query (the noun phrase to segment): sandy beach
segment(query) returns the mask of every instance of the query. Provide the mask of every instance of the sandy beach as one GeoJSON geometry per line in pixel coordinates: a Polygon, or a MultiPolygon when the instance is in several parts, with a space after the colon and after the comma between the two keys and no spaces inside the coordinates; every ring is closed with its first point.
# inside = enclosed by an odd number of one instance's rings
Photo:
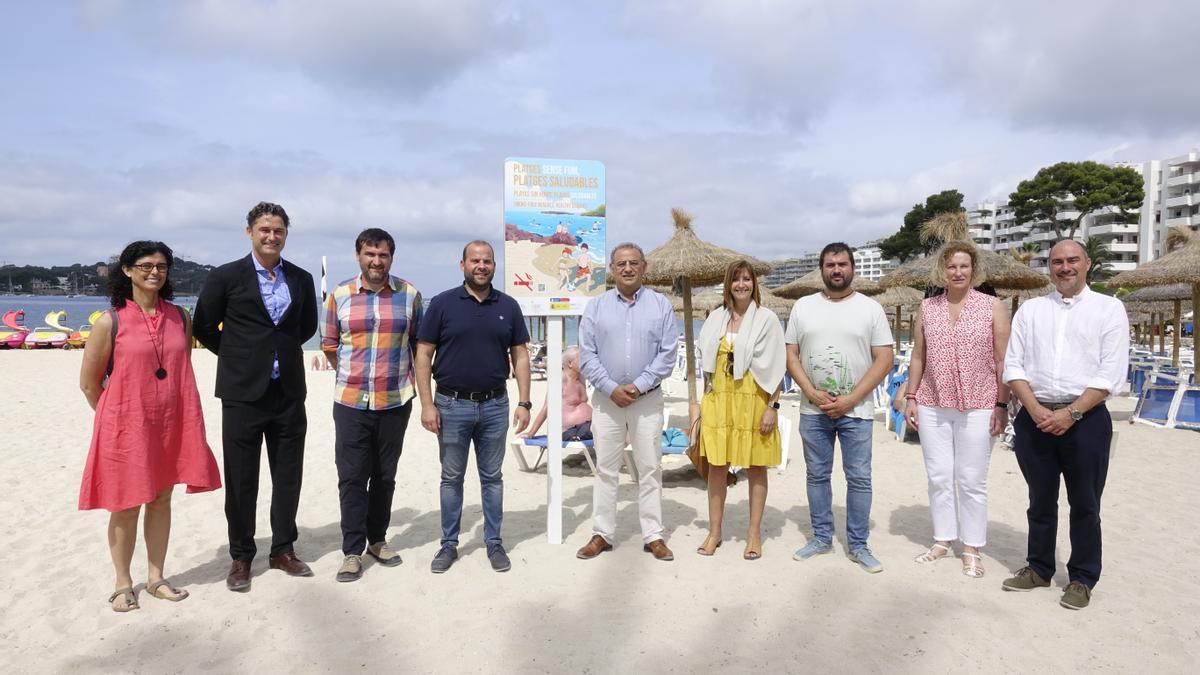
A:
{"type": "MultiPolygon", "coordinates": [[[[1200,541],[1190,530],[1200,506],[1194,485],[1200,465],[1200,433],[1127,424],[1133,399],[1110,401],[1119,435],[1104,496],[1105,568],[1089,609],[1074,613],[1057,605],[1066,578],[1067,512],[1064,493],[1060,515],[1059,569],[1053,588],[1024,594],[1001,592],[1000,581],[1024,563],[1026,489],[1011,451],[994,450],[990,473],[990,527],[982,580],[963,576],[957,558],[922,567],[911,561],[932,538],[920,449],[876,425],[871,547],[886,567],[882,574],[868,575],[844,557],[844,481],[835,467],[836,554],[796,563],[790,556],[810,532],[795,408],[783,406],[792,423],[792,462],[783,473],[771,470],[762,560],[741,559],[747,510],[745,482],[730,490],[725,544],[712,559],[695,555],[707,525],[704,487],[685,461],[665,461],[664,517],[676,561],[662,564],[641,551],[633,483],[622,475],[617,549],[593,561],[578,561],[573,553],[590,535],[591,476],[580,455],[564,458],[564,544],[549,544],[545,534],[546,469],[523,474],[512,456],[506,458],[504,538],[514,561],[511,573],[492,573],[483,548],[478,480],[468,472],[460,561],[444,576],[428,572],[439,538],[437,444],[413,418],[401,458],[389,540],[405,563],[390,569],[369,562],[363,580],[347,585],[333,580],[341,560],[337,484],[333,459],[332,372],[309,372],[309,426],[297,552],[317,574],[300,580],[267,568],[269,475],[264,457],[253,589],[247,594],[230,593],[223,584],[228,565],[222,491],[192,496],[177,488],[167,574],[192,597],[177,605],[140,594],[140,611],[116,615],[105,602],[114,581],[105,540],[107,512],[75,510],[80,480],[93,416],[76,386],[81,352],[0,352],[6,395],[0,413],[3,548],[0,590],[6,601],[0,624],[0,658],[6,672],[330,672],[359,667],[405,673],[446,672],[806,672],[829,668],[847,672],[1191,672],[1200,656],[1200,588],[1194,568],[1200,541]]],[[[212,396],[216,357],[200,351],[194,357],[210,442],[220,462],[220,402],[212,396]]],[[[682,383],[668,387],[670,410],[683,414],[682,383]]],[[[140,541],[134,560],[134,579],[146,578],[144,550],[140,541]]],[[[540,406],[545,386],[538,381],[532,398],[540,406]]]]}

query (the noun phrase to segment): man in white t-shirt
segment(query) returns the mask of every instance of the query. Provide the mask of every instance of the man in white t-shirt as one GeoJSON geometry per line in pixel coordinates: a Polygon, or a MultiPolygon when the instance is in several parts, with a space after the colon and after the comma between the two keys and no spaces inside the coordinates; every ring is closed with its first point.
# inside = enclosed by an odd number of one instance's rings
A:
{"type": "Polygon", "coordinates": [[[800,426],[807,472],[807,494],[814,537],[793,556],[799,561],[832,551],[833,524],[831,480],[835,438],[841,442],[843,466],[847,484],[847,518],[846,529],[848,557],[870,573],[882,572],[882,566],[867,546],[872,495],[871,478],[872,431],[874,412],[872,393],[893,366],[892,337],[884,311],[877,302],[853,290],[854,264],[852,249],[842,242],[828,244],[821,252],[819,262],[825,289],[820,293],[801,298],[792,308],[785,336],[788,372],[802,390],[800,426]]]}

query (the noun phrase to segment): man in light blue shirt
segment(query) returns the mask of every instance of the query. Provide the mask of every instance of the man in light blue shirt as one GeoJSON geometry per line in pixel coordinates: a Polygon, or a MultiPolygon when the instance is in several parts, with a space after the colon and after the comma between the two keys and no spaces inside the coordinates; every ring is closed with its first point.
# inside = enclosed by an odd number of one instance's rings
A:
{"type": "Polygon", "coordinates": [[[644,549],[659,560],[670,561],[674,556],[664,542],[661,509],[661,431],[663,423],[663,399],[660,384],[673,371],[678,331],[669,299],[641,285],[647,262],[639,245],[624,242],[613,249],[610,267],[617,287],[589,301],[580,325],[580,365],[582,374],[594,387],[592,428],[598,473],[593,490],[593,537],[576,555],[587,560],[611,549],[615,534],[618,475],[627,439],[632,448],[639,481],[638,502],[644,549]]]}
{"type": "MultiPolygon", "coordinates": [[[[282,258],[271,270],[264,266],[255,255],[251,257],[256,271],[260,293],[269,316],[274,324],[278,326],[284,314],[291,304],[291,296],[284,274],[282,258]]],[[[279,371],[278,354],[274,355],[271,378],[279,379],[279,371]]]]}

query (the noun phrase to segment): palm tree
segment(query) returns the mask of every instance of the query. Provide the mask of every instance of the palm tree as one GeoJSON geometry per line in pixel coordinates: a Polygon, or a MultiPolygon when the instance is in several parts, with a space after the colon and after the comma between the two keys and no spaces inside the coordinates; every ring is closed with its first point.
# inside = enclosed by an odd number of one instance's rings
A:
{"type": "Polygon", "coordinates": [[[1018,248],[1010,249],[1010,255],[1017,261],[1025,264],[1030,267],[1033,257],[1040,251],[1040,246],[1034,242],[1025,242],[1018,248]]]}
{"type": "Polygon", "coordinates": [[[1088,282],[1102,281],[1112,276],[1113,270],[1109,262],[1112,258],[1111,250],[1104,240],[1094,237],[1090,237],[1083,242],[1083,246],[1088,256],[1091,260],[1091,266],[1088,272],[1088,282]]]}

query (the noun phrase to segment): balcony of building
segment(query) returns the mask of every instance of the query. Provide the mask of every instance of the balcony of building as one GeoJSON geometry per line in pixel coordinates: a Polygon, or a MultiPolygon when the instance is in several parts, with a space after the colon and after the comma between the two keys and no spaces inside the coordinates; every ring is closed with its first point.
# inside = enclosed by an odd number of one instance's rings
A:
{"type": "Polygon", "coordinates": [[[1165,201],[1166,208],[1173,208],[1190,207],[1194,205],[1200,204],[1200,196],[1189,193],[1181,195],[1168,197],[1165,201]]]}
{"type": "Polygon", "coordinates": [[[1200,215],[1188,215],[1179,217],[1169,218],[1166,220],[1166,224],[1169,228],[1178,227],[1194,227],[1200,224],[1200,215]]]}
{"type": "Polygon", "coordinates": [[[1192,171],[1194,172],[1180,173],[1169,177],[1166,182],[1167,187],[1200,185],[1200,171],[1192,171]]]}
{"type": "Polygon", "coordinates": [[[1131,261],[1111,261],[1107,263],[1112,271],[1115,273],[1130,271],[1137,268],[1137,262],[1131,261]]]}
{"type": "Polygon", "coordinates": [[[1025,241],[1040,242],[1053,241],[1057,241],[1060,237],[1054,230],[1040,230],[1025,237],[1025,241]]]}
{"type": "Polygon", "coordinates": [[[1105,237],[1123,235],[1136,235],[1139,231],[1139,225],[1136,223],[1127,223],[1111,222],[1098,225],[1094,225],[1088,228],[1088,236],[1092,236],[1105,237]]]}
{"type": "Polygon", "coordinates": [[[1115,254],[1118,253],[1127,253],[1136,254],[1138,251],[1138,242],[1118,241],[1113,241],[1108,243],[1107,247],[1109,251],[1115,254]]]}

